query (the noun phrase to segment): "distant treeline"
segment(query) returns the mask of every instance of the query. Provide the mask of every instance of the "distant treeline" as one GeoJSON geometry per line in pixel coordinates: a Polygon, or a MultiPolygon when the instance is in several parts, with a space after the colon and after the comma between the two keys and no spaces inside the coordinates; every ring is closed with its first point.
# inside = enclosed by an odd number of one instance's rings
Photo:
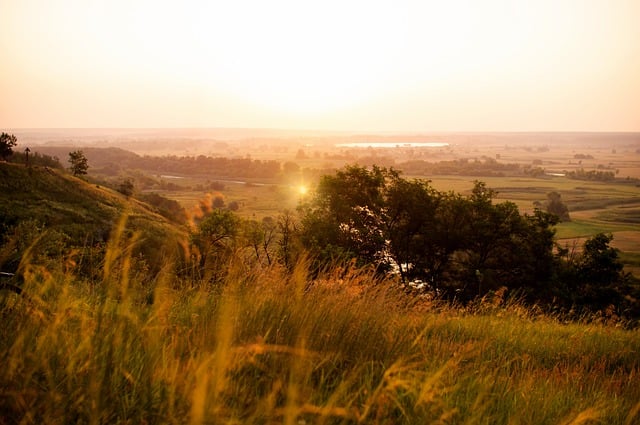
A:
{"type": "Polygon", "coordinates": [[[141,157],[137,163],[138,168],[151,171],[164,172],[192,175],[207,175],[211,174],[221,177],[271,178],[275,177],[281,173],[281,162],[273,160],[253,160],[249,158],[238,158],[210,157],[202,155],[195,157],[162,156],[164,157],[147,156],[141,157]]]}
{"type": "Polygon", "coordinates": [[[579,180],[600,181],[613,181],[615,178],[615,173],[612,171],[604,171],[594,170],[586,171],[581,168],[574,171],[567,172],[566,176],[570,178],[579,180]]]}
{"type": "Polygon", "coordinates": [[[522,174],[532,167],[526,166],[524,167],[519,164],[513,163],[500,163],[495,159],[484,156],[481,160],[475,159],[471,160],[466,158],[446,161],[433,162],[429,162],[422,160],[413,160],[398,164],[396,168],[410,175],[456,175],[479,176],[489,177],[490,176],[502,176],[522,174]]]}
{"type": "MultiPolygon", "coordinates": [[[[256,160],[248,157],[240,158],[214,157],[202,155],[196,156],[141,156],[129,151],[117,148],[100,148],[90,147],[83,149],[92,173],[110,176],[116,176],[126,171],[138,170],[152,174],[175,174],[185,176],[208,176],[219,178],[276,179],[292,172],[297,172],[301,169],[294,161],[256,160]]],[[[392,166],[408,175],[428,176],[433,175],[459,175],[479,177],[529,176],[542,177],[547,173],[539,160],[529,164],[509,163],[501,162],[496,158],[485,156],[473,159],[465,158],[434,162],[422,160],[412,160],[396,164],[392,159],[374,156],[364,156],[359,158],[353,158],[351,162],[366,166],[392,166]]],[[[54,167],[63,167],[57,158],[66,158],[72,147],[38,147],[39,152],[31,154],[32,163],[54,167]]],[[[611,181],[615,179],[615,173],[611,171],[592,170],[586,171],[582,169],[571,171],[562,171],[568,178],[598,181],[611,181]]],[[[15,153],[11,162],[24,162],[24,153],[15,153]]],[[[310,174],[321,175],[336,169],[325,170],[307,170],[310,174]]]]}

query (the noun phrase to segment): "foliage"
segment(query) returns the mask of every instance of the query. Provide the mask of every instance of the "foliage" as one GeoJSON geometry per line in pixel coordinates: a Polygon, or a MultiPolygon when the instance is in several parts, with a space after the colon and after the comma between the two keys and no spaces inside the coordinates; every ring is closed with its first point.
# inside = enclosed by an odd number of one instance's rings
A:
{"type": "Polygon", "coordinates": [[[2,132],[0,135],[0,158],[5,161],[11,156],[13,152],[12,148],[17,145],[17,139],[15,135],[2,132]]]}
{"type": "Polygon", "coordinates": [[[240,231],[240,220],[232,211],[220,209],[214,209],[204,217],[190,235],[190,240],[198,269],[198,275],[210,283],[220,283],[228,273],[228,263],[234,256],[236,249],[236,238],[240,231]]]}
{"type": "Polygon", "coordinates": [[[223,196],[221,195],[223,194],[216,194],[213,199],[211,204],[213,208],[223,208],[225,204],[225,201],[223,196]]]}
{"type": "Polygon", "coordinates": [[[187,219],[185,210],[177,201],[169,199],[156,193],[144,193],[137,195],[138,199],[151,205],[159,214],[172,221],[179,224],[185,224],[187,219]]]}
{"type": "Polygon", "coordinates": [[[566,175],[569,178],[579,180],[600,181],[604,182],[613,181],[615,178],[615,173],[612,171],[602,171],[594,170],[586,171],[582,168],[567,172],[566,175]]]}
{"type": "Polygon", "coordinates": [[[242,223],[242,231],[246,245],[252,250],[258,263],[269,265],[273,264],[278,255],[275,250],[278,237],[278,229],[276,221],[271,217],[266,217],[259,221],[252,219],[245,219],[242,223]]]}
{"type": "Polygon", "coordinates": [[[630,297],[632,290],[629,284],[629,277],[623,273],[618,250],[610,246],[613,236],[601,233],[586,240],[580,253],[567,261],[564,268],[561,280],[567,287],[572,303],[577,306],[609,311],[618,315],[626,315],[627,311],[637,310],[637,301],[630,297]]]}
{"type": "MultiPolygon", "coordinates": [[[[499,162],[493,158],[484,156],[480,159],[476,159],[472,160],[465,158],[435,162],[431,162],[418,159],[411,160],[397,164],[397,168],[407,174],[414,175],[459,175],[483,177],[512,175],[531,174],[527,165],[523,167],[519,164],[515,163],[505,163],[499,162]]],[[[380,163],[379,159],[374,162],[380,163]]]]}
{"type": "Polygon", "coordinates": [[[74,176],[78,176],[87,174],[88,166],[88,161],[82,150],[77,150],[69,153],[70,170],[74,176]]]}
{"type": "Polygon", "coordinates": [[[361,264],[380,264],[381,253],[384,249],[385,239],[380,230],[380,221],[384,204],[384,190],[387,180],[395,177],[394,172],[374,166],[371,171],[357,166],[348,166],[343,170],[337,171],[335,175],[324,175],[320,181],[314,198],[301,206],[303,231],[302,236],[303,244],[307,247],[323,262],[355,259],[361,264]]]}
{"type": "Polygon", "coordinates": [[[119,185],[117,189],[118,191],[127,197],[129,197],[133,195],[134,191],[134,184],[132,180],[130,179],[124,179],[119,185]]]}
{"type": "MultiPolygon", "coordinates": [[[[370,265],[380,272],[396,272],[403,284],[464,302],[468,302],[504,288],[519,293],[529,302],[552,306],[560,303],[568,309],[573,305],[595,310],[606,310],[611,305],[619,305],[618,315],[626,308],[618,301],[626,294],[621,286],[614,286],[612,282],[619,282],[620,264],[610,250],[599,245],[598,250],[592,247],[594,241],[587,241],[581,266],[574,268],[556,247],[554,226],[558,223],[558,216],[538,209],[531,215],[521,213],[513,202],[493,203],[496,192],[477,180],[469,195],[439,192],[426,181],[404,179],[395,171],[374,167],[370,170],[363,167],[351,166],[331,176],[322,177],[314,197],[301,207],[301,240],[321,269],[337,261],[346,264],[353,259],[360,266],[370,265]],[[607,257],[613,262],[607,267],[602,268],[607,257]],[[599,291],[588,289],[594,285],[601,285],[599,291]],[[612,281],[602,283],[605,278],[612,281]]],[[[552,211],[559,211],[563,205],[558,195],[552,192],[549,196],[552,211]]]]}
{"type": "Polygon", "coordinates": [[[20,272],[20,264],[26,259],[31,262],[48,266],[51,266],[62,259],[69,248],[69,244],[70,240],[69,236],[55,229],[49,229],[42,223],[37,220],[32,218],[21,221],[17,224],[7,229],[0,239],[0,270],[8,270],[20,272]]]}
{"type": "MultiPolygon", "coordinates": [[[[38,166],[47,167],[55,169],[64,169],[58,158],[50,156],[51,155],[42,154],[36,151],[29,153],[29,164],[32,166],[38,166]]],[[[11,158],[11,162],[15,163],[19,163],[26,164],[26,152],[14,152],[11,158]]]]}
{"type": "Polygon", "coordinates": [[[555,215],[559,218],[560,221],[571,221],[568,208],[561,199],[561,195],[557,192],[553,191],[547,194],[547,200],[545,204],[545,208],[548,213],[555,215]]]}

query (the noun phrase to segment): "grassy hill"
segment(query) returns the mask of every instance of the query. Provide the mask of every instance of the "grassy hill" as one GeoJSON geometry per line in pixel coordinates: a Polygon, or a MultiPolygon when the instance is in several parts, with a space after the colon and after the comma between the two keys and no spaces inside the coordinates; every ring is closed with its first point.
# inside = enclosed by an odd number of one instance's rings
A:
{"type": "MultiPolygon", "coordinates": [[[[161,266],[163,256],[171,254],[169,251],[185,236],[185,230],[181,229],[153,211],[149,206],[134,199],[128,198],[108,188],[95,185],[61,171],[45,167],[28,168],[21,165],[0,163],[0,234],[4,234],[5,243],[13,237],[24,237],[26,222],[31,227],[30,232],[40,234],[45,231],[63,240],[67,247],[85,247],[106,243],[121,218],[126,216],[127,222],[125,227],[127,234],[139,233],[139,242],[135,253],[141,255],[156,268],[161,266]],[[20,228],[24,235],[15,235],[20,228]]],[[[12,267],[16,265],[14,255],[12,267]]],[[[0,267],[2,267],[2,259],[0,255],[0,267]]]]}
{"type": "Polygon", "coordinates": [[[364,272],[326,274],[313,281],[300,263],[292,273],[277,267],[248,271],[243,261],[229,264],[233,271],[224,285],[172,286],[172,275],[163,276],[153,290],[153,302],[141,302],[136,277],[104,277],[109,284],[90,287],[70,274],[25,282],[25,290],[33,301],[18,298],[0,305],[0,359],[0,423],[306,424],[636,424],[640,418],[640,332],[594,322],[569,324],[496,297],[464,309],[440,306],[432,301],[408,297],[391,284],[364,272]]]}

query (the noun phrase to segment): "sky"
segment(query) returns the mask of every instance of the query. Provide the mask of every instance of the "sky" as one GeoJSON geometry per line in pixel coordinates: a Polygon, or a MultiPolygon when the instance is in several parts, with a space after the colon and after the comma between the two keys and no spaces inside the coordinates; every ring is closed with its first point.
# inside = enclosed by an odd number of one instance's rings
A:
{"type": "Polygon", "coordinates": [[[0,128],[159,128],[220,127],[412,132],[457,131],[640,131],[640,0],[421,0],[312,0],[176,0],[0,0],[0,128]]]}

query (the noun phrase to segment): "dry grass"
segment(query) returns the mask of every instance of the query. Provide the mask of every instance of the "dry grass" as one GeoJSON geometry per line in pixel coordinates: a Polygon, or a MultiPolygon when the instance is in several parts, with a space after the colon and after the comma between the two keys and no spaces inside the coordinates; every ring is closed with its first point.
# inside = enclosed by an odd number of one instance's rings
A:
{"type": "Polygon", "coordinates": [[[640,420],[640,333],[597,324],[567,324],[496,297],[464,311],[398,292],[393,282],[376,279],[365,271],[332,270],[312,280],[303,261],[291,273],[276,267],[261,270],[236,261],[228,265],[230,273],[226,283],[215,287],[163,273],[151,284],[136,280],[128,254],[135,241],[115,232],[100,282],[84,282],[71,273],[22,262],[27,297],[4,296],[1,313],[3,324],[0,335],[0,423],[186,423],[195,424],[240,423],[329,424],[338,423],[421,424],[425,423],[558,424],[632,424],[640,420]]]}

